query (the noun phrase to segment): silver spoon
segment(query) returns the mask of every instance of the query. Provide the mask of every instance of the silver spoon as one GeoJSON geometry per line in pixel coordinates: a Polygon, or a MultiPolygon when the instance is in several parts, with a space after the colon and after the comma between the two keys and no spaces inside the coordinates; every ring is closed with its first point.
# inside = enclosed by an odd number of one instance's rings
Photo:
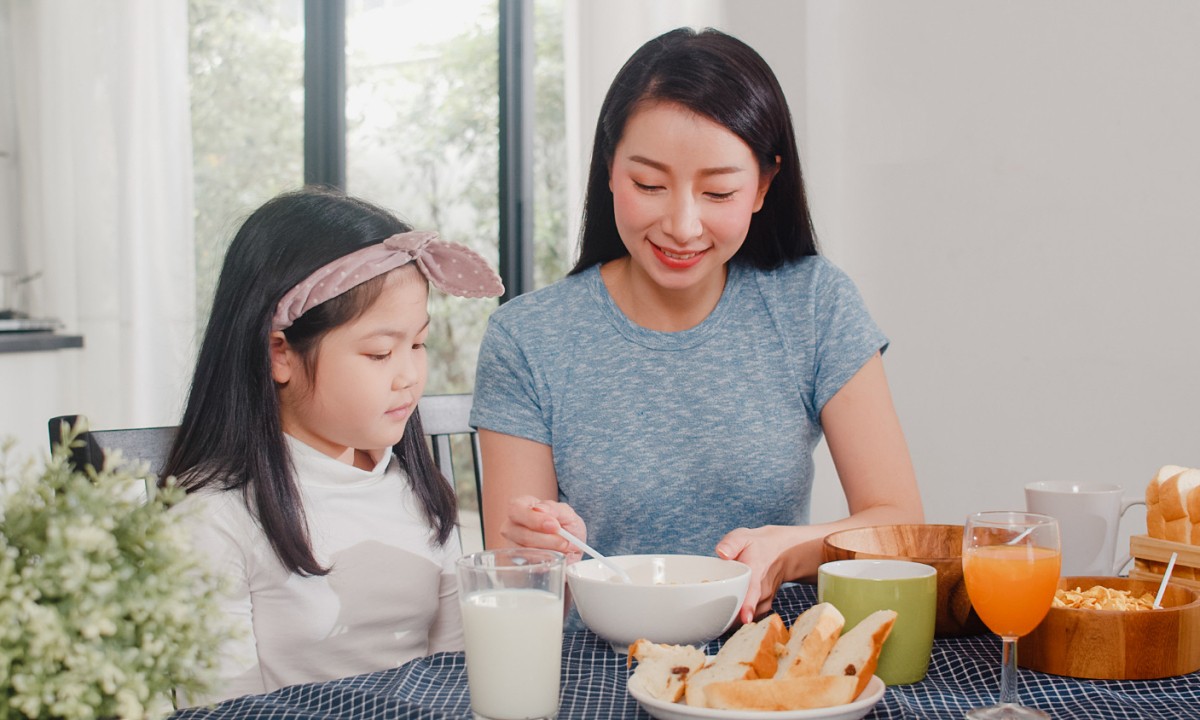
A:
{"type": "Polygon", "coordinates": [[[562,537],[588,555],[598,560],[607,567],[616,573],[624,583],[633,584],[633,581],[624,569],[610,559],[606,557],[577,537],[560,527],[557,532],[562,537]]]}

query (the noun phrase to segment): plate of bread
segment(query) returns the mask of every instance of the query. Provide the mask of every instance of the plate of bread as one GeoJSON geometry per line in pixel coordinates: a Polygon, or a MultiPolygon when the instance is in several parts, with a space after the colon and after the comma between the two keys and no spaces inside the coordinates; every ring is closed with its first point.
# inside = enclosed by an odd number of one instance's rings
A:
{"type": "Polygon", "coordinates": [[[628,683],[629,692],[650,715],[661,720],[690,720],[694,718],[741,720],[768,718],[772,720],[856,720],[866,715],[883,696],[886,686],[874,673],[881,649],[894,623],[897,613],[887,610],[877,611],[843,634],[844,617],[830,603],[820,603],[799,616],[789,630],[777,614],[742,626],[712,658],[693,646],[656,644],[640,639],[629,647],[630,664],[638,664],[628,683]]]}

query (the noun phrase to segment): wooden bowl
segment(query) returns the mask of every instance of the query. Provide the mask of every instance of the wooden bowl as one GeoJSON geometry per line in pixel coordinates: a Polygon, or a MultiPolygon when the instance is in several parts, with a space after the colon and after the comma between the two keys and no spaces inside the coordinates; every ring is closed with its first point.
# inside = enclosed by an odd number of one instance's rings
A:
{"type": "Polygon", "coordinates": [[[956,637],[981,634],[989,631],[973,610],[963,579],[961,559],[963,532],[962,525],[887,525],[846,530],[830,534],[824,539],[823,552],[825,562],[848,559],[885,559],[908,560],[932,566],[936,569],[938,584],[937,614],[935,628],[935,637],[956,637]]]}
{"type": "MultiPolygon", "coordinates": [[[[1200,671],[1200,592],[1169,582],[1159,610],[1133,611],[1106,611],[1081,609],[1051,608],[1042,623],[1029,635],[1019,639],[1017,658],[1022,667],[1062,676],[1093,679],[1158,679],[1200,671]]],[[[1086,576],[1060,578],[1057,588],[1067,590],[1078,587],[1085,591],[1096,585],[1131,591],[1136,598],[1145,593],[1157,594],[1159,583],[1127,578],[1086,576]]]]}

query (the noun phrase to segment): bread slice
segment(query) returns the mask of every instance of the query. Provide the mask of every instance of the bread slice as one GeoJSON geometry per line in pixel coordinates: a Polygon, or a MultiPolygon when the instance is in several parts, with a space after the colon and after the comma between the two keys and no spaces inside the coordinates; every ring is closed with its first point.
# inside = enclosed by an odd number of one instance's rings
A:
{"type": "Polygon", "coordinates": [[[1200,487],[1194,487],[1188,493],[1186,506],[1189,517],[1193,525],[1200,524],[1200,487]]]}
{"type": "Polygon", "coordinates": [[[1200,485],[1200,470],[1186,469],[1159,484],[1159,504],[1163,518],[1168,524],[1172,521],[1188,517],[1187,501],[1190,491],[1200,485]]]}
{"type": "Polygon", "coordinates": [[[1165,522],[1162,516],[1161,509],[1157,503],[1151,506],[1148,502],[1147,507],[1147,514],[1146,518],[1148,535],[1153,538],[1165,540],[1166,536],[1165,522]]]}
{"type": "Polygon", "coordinates": [[[1183,467],[1174,465],[1166,465],[1159,469],[1146,487],[1145,495],[1147,511],[1147,530],[1151,538],[1166,539],[1166,529],[1161,502],[1161,491],[1163,483],[1188,469],[1183,467]]]}
{"type": "Polygon", "coordinates": [[[1165,534],[1165,539],[1172,542],[1189,543],[1191,534],[1191,523],[1189,518],[1185,517],[1164,522],[1165,534]]]}
{"type": "Polygon", "coordinates": [[[640,639],[629,646],[629,665],[635,658],[639,663],[633,675],[639,678],[642,689],[654,698],[673,703],[678,701],[684,692],[687,680],[697,671],[703,667],[707,659],[704,653],[695,647],[689,646],[656,644],[644,639],[640,639]]]}
{"type": "Polygon", "coordinates": [[[834,606],[828,603],[821,603],[812,607],[797,618],[790,629],[790,637],[786,645],[784,654],[780,657],[775,675],[777,679],[812,676],[818,675],[827,656],[839,638],[845,619],[834,606]]]}
{"type": "Polygon", "coordinates": [[[692,675],[687,684],[685,693],[687,706],[707,707],[703,690],[709,683],[723,681],[766,678],[772,678],[776,672],[778,659],[776,646],[785,643],[788,639],[786,629],[780,617],[775,613],[758,622],[744,625],[724,644],[711,664],[692,675]]]}
{"type": "Polygon", "coordinates": [[[858,679],[853,697],[857,697],[865,687],[874,673],[883,644],[892,628],[898,613],[891,610],[880,610],[869,615],[851,630],[843,634],[829,654],[821,670],[821,675],[852,676],[858,679]]]}
{"type": "Polygon", "coordinates": [[[1187,469],[1181,466],[1171,465],[1165,465],[1158,470],[1146,488],[1146,502],[1147,506],[1158,503],[1159,501],[1159,489],[1164,482],[1187,469]]]}
{"type": "Polygon", "coordinates": [[[773,711],[824,708],[847,704],[856,699],[857,677],[825,675],[777,679],[763,679],[714,682],[705,687],[705,695],[709,708],[773,711]]]}

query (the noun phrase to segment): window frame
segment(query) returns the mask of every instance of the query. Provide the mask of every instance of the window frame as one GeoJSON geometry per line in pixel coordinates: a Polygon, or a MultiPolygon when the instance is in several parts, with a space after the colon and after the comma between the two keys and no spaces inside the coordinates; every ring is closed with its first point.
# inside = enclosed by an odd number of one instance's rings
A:
{"type": "MultiPolygon", "coordinates": [[[[533,182],[534,68],[536,41],[534,29],[534,0],[499,0],[499,229],[498,237],[499,271],[506,289],[500,303],[534,289],[534,186],[533,182]]],[[[346,189],[346,71],[345,0],[305,0],[304,81],[304,183],[346,189]]]]}

